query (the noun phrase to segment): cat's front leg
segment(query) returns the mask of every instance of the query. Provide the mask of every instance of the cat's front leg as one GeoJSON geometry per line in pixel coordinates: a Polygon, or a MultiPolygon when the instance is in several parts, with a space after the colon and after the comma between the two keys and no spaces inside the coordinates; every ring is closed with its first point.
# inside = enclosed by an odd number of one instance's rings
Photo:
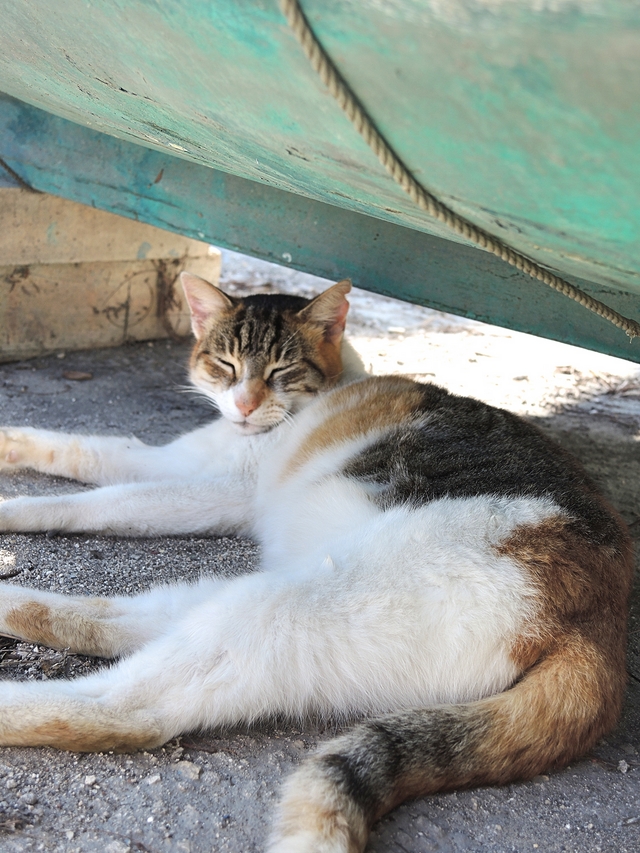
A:
{"type": "Polygon", "coordinates": [[[30,469],[43,473],[60,476],[88,483],[102,484],[127,481],[127,479],[143,479],[160,466],[159,448],[148,447],[135,438],[78,435],[26,427],[5,427],[0,430],[0,470],[30,469]],[[126,470],[131,468],[131,460],[136,460],[133,476],[127,476],[126,470]]]}
{"type": "Polygon", "coordinates": [[[224,419],[220,419],[184,435],[165,445],[150,446],[133,437],[95,436],[65,433],[33,428],[0,428],[0,471],[27,469],[98,485],[178,479],[205,474],[217,476],[253,468],[264,454],[269,445],[277,441],[280,433],[276,431],[250,436],[240,435],[232,424],[224,419]]]}
{"type": "Polygon", "coordinates": [[[51,531],[75,533],[96,533],[135,536],[190,534],[251,535],[253,528],[253,482],[248,476],[243,479],[235,477],[137,483],[103,487],[87,492],[57,496],[21,497],[0,502],[0,532],[38,532],[51,531]]]}

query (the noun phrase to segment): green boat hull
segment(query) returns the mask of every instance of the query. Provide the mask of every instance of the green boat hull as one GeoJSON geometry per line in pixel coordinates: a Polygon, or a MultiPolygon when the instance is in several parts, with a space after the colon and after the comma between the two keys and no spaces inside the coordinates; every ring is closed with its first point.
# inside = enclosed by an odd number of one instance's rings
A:
{"type": "MultiPolygon", "coordinates": [[[[157,0],[126,0],[101,4],[63,0],[31,5],[0,0],[0,89],[12,96],[0,100],[0,156],[10,171],[32,186],[330,277],[352,275],[356,284],[417,302],[640,361],[640,344],[591,314],[451,235],[418,209],[384,171],[309,66],[275,0],[157,0]]],[[[640,316],[640,4],[623,0],[540,3],[454,0],[444,3],[415,0],[304,0],[303,5],[317,34],[364,105],[415,176],[452,208],[533,258],[563,274],[628,317],[640,316]]]]}

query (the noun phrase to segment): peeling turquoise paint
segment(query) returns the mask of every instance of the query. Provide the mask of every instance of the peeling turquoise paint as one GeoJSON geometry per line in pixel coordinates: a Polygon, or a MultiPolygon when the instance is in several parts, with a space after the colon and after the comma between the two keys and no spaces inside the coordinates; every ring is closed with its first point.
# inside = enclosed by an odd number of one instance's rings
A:
{"type": "Polygon", "coordinates": [[[139,247],[137,252],[137,256],[136,256],[138,260],[143,260],[147,258],[148,253],[152,247],[151,248],[151,244],[145,241],[146,242],[141,243],[139,247]]]}
{"type": "MultiPolygon", "coordinates": [[[[615,292],[640,295],[640,5],[627,0],[535,2],[531,0],[301,0],[317,34],[364,105],[410,169],[450,206],[542,263],[615,292]]],[[[384,171],[309,66],[274,0],[121,0],[110,4],[65,0],[29,4],[0,0],[0,89],[28,103],[113,137],[319,203],[437,238],[452,237],[420,211],[384,171]]],[[[146,209],[149,186],[120,163],[109,164],[104,170],[136,197],[141,218],[158,214],[146,209]]],[[[218,184],[218,202],[233,207],[227,182],[218,184]]],[[[28,124],[14,130],[33,146],[38,144],[28,124]]],[[[455,256],[466,244],[454,237],[448,248],[455,256]]],[[[283,250],[307,263],[296,247],[283,250]]]]}
{"type": "MultiPolygon", "coordinates": [[[[621,331],[538,282],[513,270],[491,255],[410,229],[237,177],[92,131],[14,100],[0,97],[0,155],[33,187],[210,242],[335,279],[351,277],[357,286],[477,319],[583,346],[640,362],[640,341],[630,342],[621,331]]],[[[637,293],[574,278],[574,283],[626,315],[634,312],[638,304],[637,293]]]]}

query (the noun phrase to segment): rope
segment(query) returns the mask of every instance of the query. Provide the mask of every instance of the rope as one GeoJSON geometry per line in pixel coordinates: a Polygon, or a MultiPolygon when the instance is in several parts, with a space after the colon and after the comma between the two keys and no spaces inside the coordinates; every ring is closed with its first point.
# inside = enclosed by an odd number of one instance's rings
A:
{"type": "Polygon", "coordinates": [[[415,179],[379,131],[317,39],[297,0],[280,0],[280,6],[293,32],[314,70],[360,134],[393,178],[421,209],[462,237],[497,256],[515,268],[539,280],[625,331],[630,338],[640,337],[640,323],[625,317],[537,263],[456,213],[438,199],[415,179]]]}

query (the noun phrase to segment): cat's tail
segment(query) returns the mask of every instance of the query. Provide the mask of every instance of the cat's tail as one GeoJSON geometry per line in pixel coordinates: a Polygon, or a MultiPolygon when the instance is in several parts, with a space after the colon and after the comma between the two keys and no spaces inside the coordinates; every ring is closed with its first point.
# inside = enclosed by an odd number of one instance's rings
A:
{"type": "Polygon", "coordinates": [[[404,711],[368,721],[329,743],[315,756],[304,763],[287,784],[270,853],[360,853],[364,848],[371,824],[405,799],[470,786],[505,783],[532,777],[552,767],[562,766],[587,751],[617,721],[625,687],[624,636],[610,639],[611,643],[593,642],[578,634],[566,637],[540,659],[509,691],[467,704],[404,711]]]}

